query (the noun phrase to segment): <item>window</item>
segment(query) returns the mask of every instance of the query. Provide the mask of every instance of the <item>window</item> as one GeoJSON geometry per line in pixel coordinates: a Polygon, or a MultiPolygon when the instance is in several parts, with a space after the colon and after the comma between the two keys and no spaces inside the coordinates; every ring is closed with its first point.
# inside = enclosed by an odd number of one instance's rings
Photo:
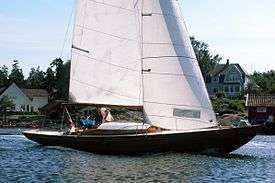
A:
{"type": "Polygon", "coordinates": [[[234,90],[233,86],[230,86],[230,92],[233,93],[234,91],[234,90]]]}
{"type": "Polygon", "coordinates": [[[238,81],[239,79],[239,78],[238,74],[232,74],[228,76],[228,81],[238,81]]]}
{"type": "Polygon", "coordinates": [[[266,113],[267,109],[266,107],[257,107],[257,112],[260,113],[266,113]]]}
{"type": "Polygon", "coordinates": [[[196,118],[200,119],[201,111],[199,110],[192,110],[176,109],[176,107],[173,111],[173,116],[181,117],[192,118],[196,118]]]}
{"type": "Polygon", "coordinates": [[[214,81],[216,84],[219,80],[219,78],[218,77],[214,77],[214,81]]]}
{"type": "Polygon", "coordinates": [[[21,105],[21,111],[25,111],[25,105],[21,105]]]}
{"type": "Polygon", "coordinates": [[[218,89],[217,88],[213,88],[213,93],[217,93],[218,91],[218,89]]]}
{"type": "Polygon", "coordinates": [[[238,86],[235,87],[235,92],[240,92],[240,87],[238,86]]]}
{"type": "Polygon", "coordinates": [[[228,86],[225,86],[224,89],[225,92],[229,92],[229,90],[228,86]]]}

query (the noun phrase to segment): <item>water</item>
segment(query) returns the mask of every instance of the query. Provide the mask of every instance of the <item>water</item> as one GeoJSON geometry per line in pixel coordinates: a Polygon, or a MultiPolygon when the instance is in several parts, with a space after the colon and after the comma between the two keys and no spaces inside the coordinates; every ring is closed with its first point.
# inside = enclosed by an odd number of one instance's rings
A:
{"type": "Polygon", "coordinates": [[[46,147],[38,145],[28,140],[22,135],[18,129],[0,129],[0,182],[73,182],[77,183],[82,182],[250,182],[275,182],[275,174],[274,170],[275,164],[275,136],[258,136],[246,145],[231,154],[224,157],[217,157],[202,155],[194,155],[171,153],[165,153],[135,157],[123,156],[111,156],[99,155],[58,147],[46,147]]]}

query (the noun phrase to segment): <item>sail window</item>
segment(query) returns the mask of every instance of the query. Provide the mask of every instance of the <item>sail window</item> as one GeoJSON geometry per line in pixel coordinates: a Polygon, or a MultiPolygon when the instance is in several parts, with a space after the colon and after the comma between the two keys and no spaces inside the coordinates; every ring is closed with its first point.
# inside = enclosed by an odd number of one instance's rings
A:
{"type": "Polygon", "coordinates": [[[191,118],[195,118],[200,119],[201,113],[201,111],[199,110],[188,110],[178,109],[174,108],[173,112],[173,116],[182,117],[191,118]]]}

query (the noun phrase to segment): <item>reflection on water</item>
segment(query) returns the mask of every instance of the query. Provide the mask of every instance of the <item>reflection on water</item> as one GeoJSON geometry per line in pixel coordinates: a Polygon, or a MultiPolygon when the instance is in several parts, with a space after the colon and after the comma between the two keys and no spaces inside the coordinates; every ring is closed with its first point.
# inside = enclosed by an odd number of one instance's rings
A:
{"type": "Polygon", "coordinates": [[[133,157],[129,156],[109,156],[99,155],[58,147],[46,147],[38,145],[28,140],[23,135],[0,135],[0,154],[1,158],[0,165],[0,182],[12,182],[16,181],[21,182],[120,182],[217,182],[274,182],[275,150],[275,137],[271,136],[258,136],[251,142],[232,154],[224,156],[216,156],[194,155],[171,153],[156,154],[133,157]]]}

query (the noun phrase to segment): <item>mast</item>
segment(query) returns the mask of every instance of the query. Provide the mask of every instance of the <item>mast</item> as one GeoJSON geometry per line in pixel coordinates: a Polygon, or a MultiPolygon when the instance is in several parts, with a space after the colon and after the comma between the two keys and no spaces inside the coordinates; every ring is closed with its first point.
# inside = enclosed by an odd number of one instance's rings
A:
{"type": "MultiPolygon", "coordinates": [[[[141,54],[140,56],[141,66],[140,70],[141,68],[141,74],[142,90],[142,103],[144,100],[144,91],[143,87],[144,89],[143,73],[143,21],[144,5],[144,0],[142,0],[141,3],[141,23],[140,25],[141,29],[140,27],[141,33],[141,54]]],[[[142,108],[143,112],[143,122],[145,123],[147,122],[147,118],[146,113],[144,109],[145,108],[142,108]]]]}

